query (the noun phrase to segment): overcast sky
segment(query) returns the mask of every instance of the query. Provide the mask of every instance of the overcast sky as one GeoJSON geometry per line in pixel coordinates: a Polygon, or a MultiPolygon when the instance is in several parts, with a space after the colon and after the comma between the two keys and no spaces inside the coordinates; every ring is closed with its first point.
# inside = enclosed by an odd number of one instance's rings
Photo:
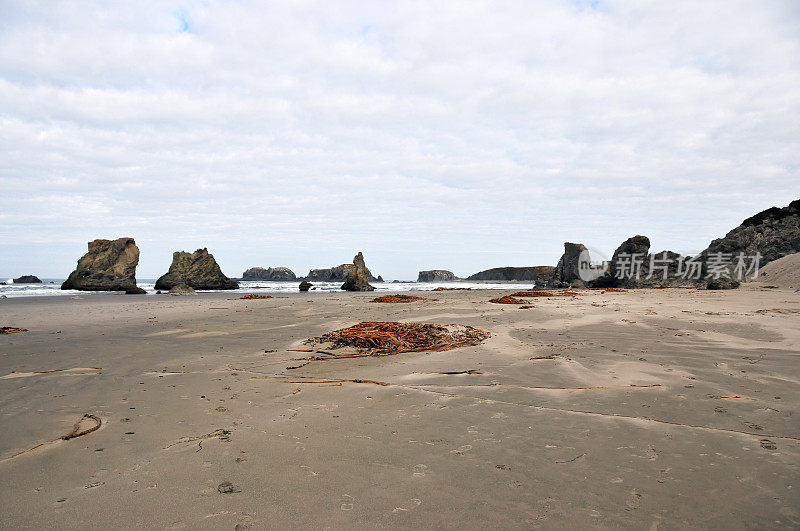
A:
{"type": "Polygon", "coordinates": [[[138,278],[154,278],[167,271],[173,251],[207,247],[230,277],[251,266],[289,266],[297,273],[347,262],[360,250],[374,274],[390,278],[414,279],[419,269],[444,268],[464,276],[485,268],[509,265],[555,265],[566,241],[582,242],[609,255],[622,240],[637,233],[650,236],[654,250],[699,251],[755,212],[800,198],[800,1],[645,1],[587,0],[403,2],[290,1],[0,2],[0,278],[32,273],[44,277],[66,277],[93,238],[135,237],[141,251],[138,278]]]}

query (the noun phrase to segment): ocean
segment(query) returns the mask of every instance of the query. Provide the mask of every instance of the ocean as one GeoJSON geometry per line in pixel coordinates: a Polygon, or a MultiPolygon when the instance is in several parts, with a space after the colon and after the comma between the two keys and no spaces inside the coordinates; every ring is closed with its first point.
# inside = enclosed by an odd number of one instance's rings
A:
{"type": "MultiPolygon", "coordinates": [[[[14,297],[49,296],[122,296],[124,292],[93,292],[73,290],[61,290],[60,287],[64,279],[43,279],[43,284],[13,284],[9,279],[0,284],[0,296],[14,297]]],[[[459,281],[451,282],[420,283],[416,282],[377,282],[373,283],[376,292],[399,292],[430,291],[438,287],[455,288],[490,289],[520,289],[534,286],[533,282],[496,283],[486,282],[459,281]]],[[[265,294],[298,292],[299,281],[239,281],[240,288],[236,290],[210,290],[206,292],[248,293],[260,293],[265,294]]],[[[314,282],[310,294],[324,292],[341,292],[341,282],[314,282]]],[[[148,292],[148,296],[156,293],[154,286],[156,279],[139,279],[137,285],[148,292]]]]}

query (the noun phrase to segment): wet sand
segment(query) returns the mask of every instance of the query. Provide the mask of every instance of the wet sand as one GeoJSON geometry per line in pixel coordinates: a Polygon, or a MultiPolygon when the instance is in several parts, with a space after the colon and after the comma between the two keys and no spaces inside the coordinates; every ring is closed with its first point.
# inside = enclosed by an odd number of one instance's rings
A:
{"type": "Polygon", "coordinates": [[[372,294],[318,293],[281,295],[267,300],[232,300],[228,294],[205,294],[194,297],[102,296],[0,300],[0,325],[27,328],[28,332],[0,336],[0,526],[5,527],[286,528],[449,527],[754,528],[796,528],[800,522],[800,293],[749,286],[736,291],[642,290],[620,293],[586,292],[575,298],[532,299],[533,308],[490,304],[489,299],[515,291],[455,291],[423,294],[434,300],[402,304],[369,304],[372,294]],[[367,320],[465,324],[493,333],[483,345],[442,352],[321,361],[301,362],[304,339],[367,320]],[[60,440],[86,412],[103,420],[100,429],[69,440],[60,440]]]}

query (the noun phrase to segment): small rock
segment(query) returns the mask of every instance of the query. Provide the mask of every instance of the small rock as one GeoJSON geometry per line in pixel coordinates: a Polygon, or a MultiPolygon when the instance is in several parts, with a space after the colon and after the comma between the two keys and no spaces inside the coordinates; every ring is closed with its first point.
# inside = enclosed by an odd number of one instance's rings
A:
{"type": "Polygon", "coordinates": [[[222,494],[238,493],[241,492],[241,488],[235,485],[228,481],[224,481],[218,485],[218,492],[222,494]]]}

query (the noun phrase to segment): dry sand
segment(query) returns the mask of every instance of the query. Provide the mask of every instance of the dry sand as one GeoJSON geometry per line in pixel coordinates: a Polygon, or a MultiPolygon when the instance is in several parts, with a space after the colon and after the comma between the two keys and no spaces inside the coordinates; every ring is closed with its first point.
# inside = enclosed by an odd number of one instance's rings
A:
{"type": "Polygon", "coordinates": [[[769,285],[774,285],[783,288],[792,289],[796,289],[800,288],[800,253],[795,253],[771,262],[760,269],[758,278],[759,282],[769,285]]]}
{"type": "MultiPolygon", "coordinates": [[[[763,289],[750,285],[736,291],[642,290],[620,293],[589,292],[574,298],[535,299],[529,309],[487,303],[488,299],[513,292],[460,291],[425,295],[439,300],[400,304],[369,304],[372,294],[292,294],[265,300],[233,300],[223,293],[193,297],[99,296],[0,300],[0,325],[27,328],[28,332],[0,336],[0,527],[224,528],[517,527],[686,528],[797,528],[800,521],[800,294],[787,290],[763,289]],[[293,371],[304,339],[368,319],[470,324],[494,334],[483,345],[442,352],[312,362],[293,371]],[[102,428],[75,439],[60,440],[86,412],[102,419],[102,428]],[[347,381],[356,379],[381,381],[389,385],[347,381]]],[[[78,428],[90,429],[94,421],[85,417],[78,428]]]]}

